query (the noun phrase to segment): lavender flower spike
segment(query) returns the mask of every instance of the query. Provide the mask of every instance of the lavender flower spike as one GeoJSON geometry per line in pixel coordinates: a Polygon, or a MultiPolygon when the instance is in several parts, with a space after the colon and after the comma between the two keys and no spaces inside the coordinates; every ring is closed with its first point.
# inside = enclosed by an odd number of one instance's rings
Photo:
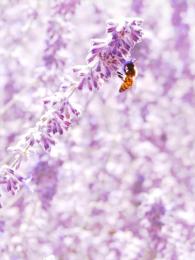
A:
{"type": "Polygon", "coordinates": [[[112,75],[116,74],[117,69],[123,64],[125,60],[131,56],[131,52],[134,46],[142,40],[142,20],[136,18],[132,19],[125,19],[121,21],[109,21],[107,25],[107,37],[101,41],[97,39],[92,41],[92,45],[87,58],[88,62],[87,66],[74,67],[74,71],[79,73],[80,78],[79,82],[68,79],[65,85],[68,85],[68,91],[74,90],[68,96],[67,89],[60,88],[54,95],[45,99],[43,103],[46,111],[34,127],[30,129],[16,146],[11,149],[16,151],[11,161],[16,161],[18,166],[14,168],[15,171],[19,169],[21,163],[26,156],[32,151],[35,144],[39,144],[47,152],[51,151],[51,146],[56,144],[55,135],[62,135],[65,131],[69,129],[71,125],[75,123],[80,113],[70,102],[69,99],[77,88],[79,90],[86,86],[87,86],[89,90],[98,89],[101,84],[109,79],[112,75]]]}
{"type": "Polygon", "coordinates": [[[107,24],[107,37],[101,40],[99,39],[94,39],[92,42],[92,46],[87,57],[88,66],[75,67],[74,71],[80,73],[81,80],[78,88],[81,89],[86,85],[90,91],[94,88],[98,88],[101,84],[102,80],[104,81],[108,80],[111,76],[115,75],[117,70],[125,61],[131,57],[131,52],[135,45],[141,41],[143,35],[141,26],[142,24],[142,20],[138,18],[132,19],[127,19],[120,21],[109,21],[107,24]]]}

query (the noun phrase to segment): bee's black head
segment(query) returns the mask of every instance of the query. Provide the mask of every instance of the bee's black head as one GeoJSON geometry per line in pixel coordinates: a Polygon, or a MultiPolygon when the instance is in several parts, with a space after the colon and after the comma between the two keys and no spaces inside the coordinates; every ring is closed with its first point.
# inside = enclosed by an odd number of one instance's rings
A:
{"type": "Polygon", "coordinates": [[[125,63],[124,66],[124,71],[125,73],[129,72],[134,71],[134,67],[135,67],[133,62],[131,61],[129,61],[125,63]]]}

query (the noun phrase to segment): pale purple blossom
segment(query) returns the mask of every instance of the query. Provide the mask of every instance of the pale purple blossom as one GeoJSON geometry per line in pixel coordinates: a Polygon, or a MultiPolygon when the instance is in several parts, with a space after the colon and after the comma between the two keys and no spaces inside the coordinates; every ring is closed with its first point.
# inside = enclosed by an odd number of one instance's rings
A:
{"type": "Polygon", "coordinates": [[[126,19],[119,22],[115,21],[109,21],[107,25],[107,38],[103,39],[93,39],[91,48],[88,55],[87,59],[88,65],[74,68],[74,71],[80,75],[81,79],[79,84],[78,89],[82,89],[86,85],[90,91],[94,88],[99,88],[99,85],[101,85],[102,80],[104,81],[108,80],[111,76],[116,75],[117,70],[121,68],[122,64],[124,64],[125,60],[131,59],[131,51],[135,45],[141,41],[142,37],[142,29],[141,27],[142,23],[141,19],[136,18],[134,19],[126,19]]]}

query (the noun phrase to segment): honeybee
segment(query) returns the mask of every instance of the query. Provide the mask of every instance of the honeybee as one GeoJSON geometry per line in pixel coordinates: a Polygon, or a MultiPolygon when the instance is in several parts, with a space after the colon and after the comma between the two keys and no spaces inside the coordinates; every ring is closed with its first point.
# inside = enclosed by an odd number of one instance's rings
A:
{"type": "Polygon", "coordinates": [[[120,87],[119,92],[122,92],[132,87],[133,87],[133,85],[135,81],[135,79],[137,75],[137,71],[135,65],[133,61],[129,61],[124,64],[124,70],[123,68],[125,75],[125,79],[122,73],[121,72],[117,72],[119,79],[120,77],[123,81],[123,82],[120,87]]]}

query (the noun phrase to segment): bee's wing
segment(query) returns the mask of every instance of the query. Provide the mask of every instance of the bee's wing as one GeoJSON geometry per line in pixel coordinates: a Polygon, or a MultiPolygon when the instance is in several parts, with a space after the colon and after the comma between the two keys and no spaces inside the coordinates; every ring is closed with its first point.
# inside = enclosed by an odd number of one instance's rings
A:
{"type": "Polygon", "coordinates": [[[136,80],[134,80],[134,82],[132,86],[131,90],[133,94],[137,93],[138,89],[138,86],[136,80]]]}
{"type": "Polygon", "coordinates": [[[137,91],[137,85],[136,80],[138,73],[137,68],[135,68],[135,77],[134,75],[132,85],[130,89],[130,90],[132,93],[136,93],[137,91]]]}

